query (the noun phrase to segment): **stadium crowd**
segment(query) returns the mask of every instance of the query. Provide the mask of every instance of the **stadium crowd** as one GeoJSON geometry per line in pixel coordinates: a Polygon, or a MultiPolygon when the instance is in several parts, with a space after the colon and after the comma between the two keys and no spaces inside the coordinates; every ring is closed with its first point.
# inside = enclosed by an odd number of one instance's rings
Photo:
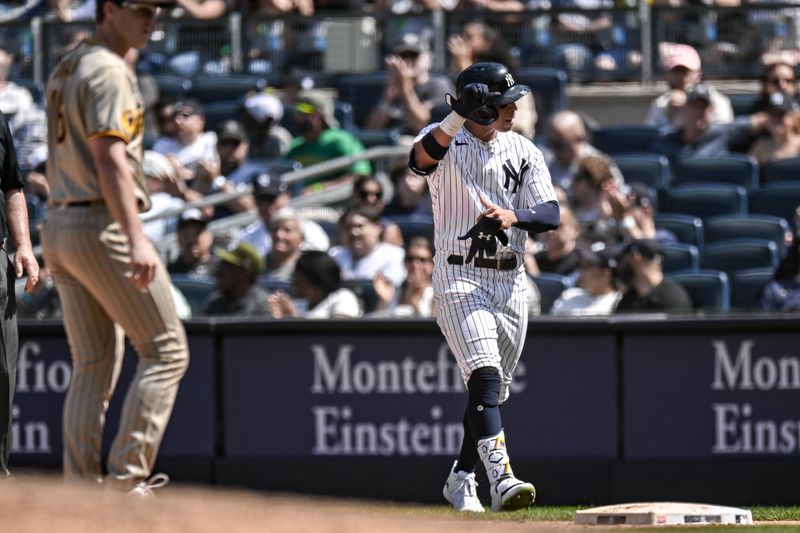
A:
{"type": "MultiPolygon", "coordinates": [[[[279,87],[246,89],[223,105],[187,91],[169,91],[148,70],[148,54],[129,56],[149,105],[144,169],[153,201],[152,213],[165,212],[219,192],[240,193],[227,202],[148,222],[145,231],[164,253],[182,316],[303,317],[434,317],[431,277],[434,255],[431,207],[426,181],[408,170],[405,157],[393,162],[387,173],[362,160],[298,184],[281,177],[287,171],[362,152],[367,144],[408,144],[423,126],[442,117],[445,95],[454,92],[452,76],[474,61],[498,61],[520,68],[519,42],[508,46],[492,25],[471,19],[446,39],[450,62],[445,72],[433,72],[429,28],[411,26],[394,35],[383,59],[383,75],[366,113],[354,118],[350,103],[309,70],[287,66],[279,87]],[[350,199],[331,205],[293,207],[294,202],[344,185],[352,185],[350,199]],[[251,224],[214,234],[214,223],[245,212],[257,215],[251,224]]],[[[691,34],[676,43],[662,43],[659,49],[667,91],[655,98],[641,126],[601,128],[588,116],[566,108],[544,114],[536,93],[518,102],[514,129],[540,146],[561,200],[561,228],[529,240],[525,260],[533,314],[598,315],[626,312],[667,312],[789,311],[800,308],[796,214],[800,201],[800,113],[794,47],[785,44],[762,51],[761,91],[745,112],[735,112],[729,98],[703,77],[703,62],[723,59],[732,46],[744,47],[743,38],[724,35],[698,52],[691,34]]],[[[0,110],[9,117],[28,193],[34,242],[38,224],[46,217],[48,193],[44,164],[47,158],[45,112],[26,87],[12,81],[14,54],[0,48],[0,110]]],[[[580,69],[604,69],[642,61],[635,51],[603,42],[618,24],[617,16],[565,14],[554,16],[547,28],[579,36],[572,45],[552,46],[553,65],[561,66],[578,82],[580,69]]],[[[454,10],[459,2],[442,0],[377,2],[271,1],[247,6],[262,15],[295,13],[307,16],[328,8],[383,10],[399,15],[434,9],[454,10]]],[[[18,292],[21,317],[58,318],[58,297],[44,265],[41,282],[34,293],[18,292]]],[[[185,16],[212,20],[240,7],[230,0],[177,0],[185,16]]],[[[460,4],[503,13],[549,8],[550,2],[509,0],[461,0],[460,4]]],[[[94,0],[50,3],[51,15],[65,21],[92,19],[94,0]]],[[[611,8],[613,3],[600,1],[551,3],[553,8],[611,8]]]]}

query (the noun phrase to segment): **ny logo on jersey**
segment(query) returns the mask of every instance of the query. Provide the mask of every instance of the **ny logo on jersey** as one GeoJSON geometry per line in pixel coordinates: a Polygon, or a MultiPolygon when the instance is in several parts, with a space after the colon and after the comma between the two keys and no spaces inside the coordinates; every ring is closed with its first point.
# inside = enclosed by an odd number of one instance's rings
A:
{"type": "Polygon", "coordinates": [[[514,80],[511,73],[507,73],[506,77],[505,75],[505,80],[509,88],[510,87],[514,85],[514,80]]]}
{"type": "Polygon", "coordinates": [[[503,170],[505,174],[505,181],[503,187],[508,190],[510,189],[511,181],[514,181],[513,189],[509,192],[514,193],[517,191],[522,179],[523,174],[529,169],[530,165],[527,160],[523,159],[519,170],[515,170],[510,160],[507,160],[503,165],[503,170]]]}

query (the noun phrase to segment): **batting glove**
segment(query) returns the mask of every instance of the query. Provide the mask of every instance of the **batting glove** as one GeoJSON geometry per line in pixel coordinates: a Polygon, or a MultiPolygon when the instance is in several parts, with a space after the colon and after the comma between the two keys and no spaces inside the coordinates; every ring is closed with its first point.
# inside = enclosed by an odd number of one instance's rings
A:
{"type": "Polygon", "coordinates": [[[471,262],[476,255],[480,258],[495,256],[497,250],[497,241],[499,240],[503,246],[508,246],[508,235],[502,229],[502,222],[498,219],[486,217],[481,217],[475,225],[464,235],[457,238],[461,240],[471,239],[469,251],[465,260],[465,264],[471,262]]]}
{"type": "Polygon", "coordinates": [[[494,97],[500,96],[500,92],[490,92],[488,86],[483,83],[471,83],[464,86],[461,92],[461,97],[457,99],[448,93],[446,96],[446,101],[453,111],[462,117],[467,118],[475,111],[485,105],[487,101],[494,97]]]}

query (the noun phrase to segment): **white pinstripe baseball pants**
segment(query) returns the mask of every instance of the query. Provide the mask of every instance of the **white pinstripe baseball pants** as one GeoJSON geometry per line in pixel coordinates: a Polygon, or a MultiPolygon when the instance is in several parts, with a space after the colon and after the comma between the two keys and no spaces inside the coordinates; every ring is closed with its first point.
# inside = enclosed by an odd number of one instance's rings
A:
{"type": "Polygon", "coordinates": [[[465,385],[474,370],[483,367],[493,367],[499,371],[502,381],[500,396],[501,404],[508,398],[512,375],[520,358],[527,329],[527,283],[521,266],[514,270],[501,271],[465,265],[451,265],[446,263],[446,254],[437,251],[433,280],[437,310],[437,322],[461,370],[465,385]]]}
{"type": "Polygon", "coordinates": [[[72,356],[73,374],[64,405],[63,425],[64,441],[63,471],[67,479],[103,480],[100,461],[102,435],[106,411],[120,372],[126,333],[139,357],[136,374],[126,394],[119,428],[109,454],[107,483],[128,489],[150,475],[174,404],[179,382],[186,370],[189,356],[185,331],[175,309],[165,268],[159,263],[155,279],[146,290],[137,290],[128,280],[130,272],[128,239],[121,232],[103,204],[88,206],[56,208],[50,211],[42,235],[44,258],[53,274],[63,309],[64,323],[72,356]]]}

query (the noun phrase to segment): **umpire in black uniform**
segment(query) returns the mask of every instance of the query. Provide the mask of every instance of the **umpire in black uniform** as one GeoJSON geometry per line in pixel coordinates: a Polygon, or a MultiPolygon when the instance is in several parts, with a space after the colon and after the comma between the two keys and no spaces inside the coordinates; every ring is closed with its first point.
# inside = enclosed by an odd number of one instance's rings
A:
{"type": "Polygon", "coordinates": [[[18,336],[16,316],[15,279],[22,277],[23,271],[27,272],[27,282],[24,290],[29,292],[38,281],[39,267],[32,250],[29,232],[27,208],[23,190],[24,183],[21,178],[10,130],[5,116],[0,112],[0,189],[3,193],[3,201],[0,201],[0,241],[3,245],[0,249],[0,308],[2,312],[0,323],[2,334],[0,341],[0,476],[10,476],[8,467],[10,450],[11,411],[17,371],[18,349],[18,336]],[[15,252],[13,262],[8,258],[9,240],[15,252]]]}

